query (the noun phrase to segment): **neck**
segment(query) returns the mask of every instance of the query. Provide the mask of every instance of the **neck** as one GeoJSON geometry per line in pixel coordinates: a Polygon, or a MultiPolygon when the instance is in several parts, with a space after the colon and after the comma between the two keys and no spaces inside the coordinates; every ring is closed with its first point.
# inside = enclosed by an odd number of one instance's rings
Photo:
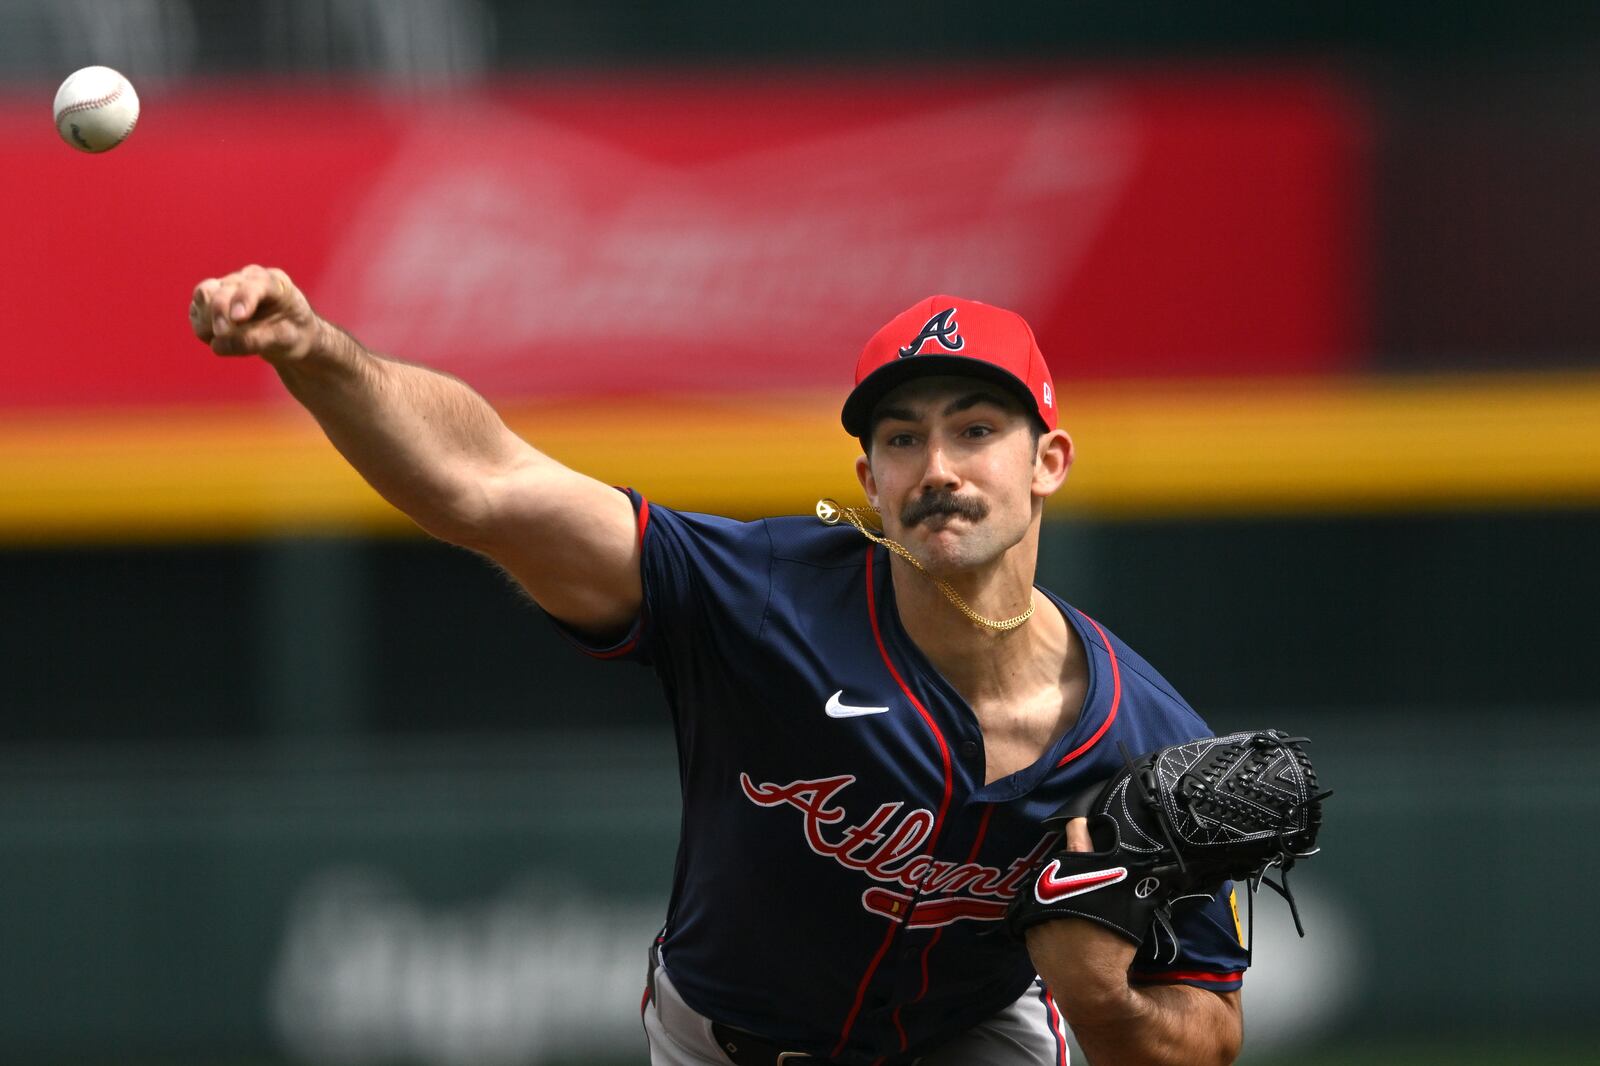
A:
{"type": "Polygon", "coordinates": [[[1036,555],[1025,541],[985,568],[946,576],[948,582],[976,614],[997,621],[1021,615],[1037,600],[1035,615],[1013,630],[999,631],[972,621],[955,606],[928,576],[891,554],[891,573],[900,620],[909,636],[930,661],[969,701],[1004,694],[1031,681],[1027,670],[1048,660],[1037,653],[1041,647],[1057,641],[1063,621],[1049,600],[1033,589],[1036,555]]]}

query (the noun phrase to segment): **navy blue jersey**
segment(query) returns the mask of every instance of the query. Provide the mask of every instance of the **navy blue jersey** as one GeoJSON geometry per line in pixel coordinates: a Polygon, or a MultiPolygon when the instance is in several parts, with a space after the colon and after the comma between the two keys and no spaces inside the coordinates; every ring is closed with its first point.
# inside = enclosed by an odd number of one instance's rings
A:
{"type": "MultiPolygon", "coordinates": [[[[661,951],[684,1001],[704,1015],[797,1049],[855,1064],[931,1046],[1012,1004],[1036,976],[1025,948],[999,929],[1006,905],[1052,840],[1041,822],[1071,797],[1122,768],[1119,741],[1135,755],[1212,732],[1160,675],[1095,621],[1051,595],[1089,652],[1086,704],[1073,728],[1035,765],[986,785],[983,737],[971,708],[928,662],[900,625],[886,551],[850,529],[799,516],[746,523],[655,507],[631,493],[640,519],[644,597],[641,616],[623,641],[590,654],[647,662],[663,684],[677,737],[683,798],[682,833],[661,951]]],[[[1182,951],[1174,962],[1139,956],[1134,981],[1181,981],[1220,991],[1238,988],[1246,960],[1227,893],[1178,921],[1182,951]]]]}

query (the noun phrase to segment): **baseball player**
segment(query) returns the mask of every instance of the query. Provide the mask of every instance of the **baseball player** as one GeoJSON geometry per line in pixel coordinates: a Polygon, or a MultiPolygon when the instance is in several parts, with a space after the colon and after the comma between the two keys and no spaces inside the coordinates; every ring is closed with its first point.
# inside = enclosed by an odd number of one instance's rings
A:
{"type": "MultiPolygon", "coordinates": [[[[190,309],[193,331],[218,354],[263,357],[361,475],[429,533],[493,558],[588,655],[646,663],[659,677],[673,716],[682,782],[682,833],[666,920],[650,951],[642,1014],[653,1064],[1013,1066],[1068,1062],[1067,1026],[1092,1063],[1231,1063],[1243,1038],[1239,988],[1246,959],[1229,885],[1140,938],[1079,917],[1060,917],[1008,934],[1007,905],[1024,889],[1064,896],[1096,887],[1078,879],[1034,879],[1061,832],[1046,821],[1076,795],[1119,772],[1125,757],[1211,733],[1158,672],[1100,624],[1033,582],[1044,502],[1068,477],[1074,445],[1059,425],[1053,381],[1027,324],[1014,313],[963,298],[933,296],[896,315],[863,349],[842,423],[863,445],[854,473],[882,522],[825,500],[815,514],[747,523],[676,511],[565,468],[512,434],[483,399],[455,378],[376,355],[318,315],[284,272],[255,266],[197,286],[190,309]]],[[[1072,851],[1095,847],[1081,818],[1066,825],[1072,851]]]]}

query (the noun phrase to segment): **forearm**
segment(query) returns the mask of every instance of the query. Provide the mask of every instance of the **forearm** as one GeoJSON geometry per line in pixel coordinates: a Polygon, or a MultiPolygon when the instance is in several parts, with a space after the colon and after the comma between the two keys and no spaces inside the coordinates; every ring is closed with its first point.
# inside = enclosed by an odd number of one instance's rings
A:
{"type": "Polygon", "coordinates": [[[459,543],[471,543],[493,506],[489,494],[496,478],[520,462],[542,459],[510,431],[489,404],[468,386],[449,375],[372,354],[345,332],[319,319],[317,337],[305,357],[274,366],[287,389],[315,418],[335,447],[372,487],[431,534],[459,543]]]}
{"type": "Polygon", "coordinates": [[[1102,1004],[1099,1011],[1074,1010],[1070,1003],[1061,1006],[1090,1066],[1222,1066],[1232,1063],[1239,1052],[1239,1030],[1235,1002],[1209,991],[1180,985],[1129,986],[1127,996],[1119,1005],[1102,1004]]]}
{"type": "Polygon", "coordinates": [[[188,309],[193,334],[219,356],[259,357],[273,366],[291,394],[313,415],[337,449],[382,496],[435,536],[489,555],[555,617],[584,633],[611,634],[623,631],[638,614],[642,598],[637,525],[630,500],[603,483],[568,469],[516,437],[482,397],[450,375],[375,355],[318,315],[283,270],[252,265],[219,278],[207,278],[196,285],[188,309]]]}
{"type": "Polygon", "coordinates": [[[1235,1060],[1242,1042],[1242,1017],[1238,992],[1219,993],[1183,985],[1131,985],[1128,972],[1136,951],[1133,944],[1092,921],[1070,918],[1037,924],[1026,932],[1029,954],[1092,1066],[1226,1066],[1235,1060]]]}

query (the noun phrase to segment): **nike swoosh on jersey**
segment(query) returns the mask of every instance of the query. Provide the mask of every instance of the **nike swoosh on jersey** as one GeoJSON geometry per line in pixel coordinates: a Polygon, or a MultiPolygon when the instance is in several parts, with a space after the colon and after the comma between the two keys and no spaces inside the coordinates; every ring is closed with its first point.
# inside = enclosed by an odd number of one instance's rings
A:
{"type": "Polygon", "coordinates": [[[1056,876],[1060,868],[1059,859],[1047,864],[1036,881],[1034,890],[1037,901],[1048,904],[1096,890],[1121,881],[1127,877],[1128,871],[1123,867],[1116,867],[1063,877],[1056,876]]]}
{"type": "Polygon", "coordinates": [[[833,694],[827,702],[825,709],[827,716],[834,718],[846,718],[885,713],[890,709],[886,706],[855,706],[842,703],[840,699],[843,693],[842,689],[833,694]]]}

